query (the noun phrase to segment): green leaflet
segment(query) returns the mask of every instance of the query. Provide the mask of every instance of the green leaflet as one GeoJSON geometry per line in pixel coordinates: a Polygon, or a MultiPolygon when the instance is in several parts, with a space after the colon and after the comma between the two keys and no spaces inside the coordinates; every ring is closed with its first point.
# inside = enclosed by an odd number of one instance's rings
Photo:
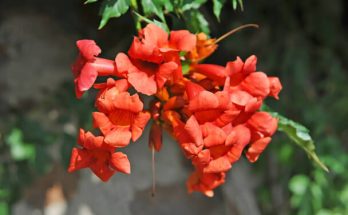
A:
{"type": "Polygon", "coordinates": [[[0,205],[0,214],[2,215],[6,215],[10,214],[9,210],[9,206],[6,202],[2,202],[1,200],[0,205]]]}
{"type": "Polygon", "coordinates": [[[238,0],[238,2],[240,6],[242,11],[244,11],[243,0],[238,0]]]}
{"type": "Polygon", "coordinates": [[[189,74],[190,66],[191,62],[187,61],[183,61],[182,64],[182,74],[184,75],[188,75],[189,74]]]}
{"type": "Polygon", "coordinates": [[[162,22],[160,22],[154,19],[153,22],[155,24],[163,29],[167,32],[171,32],[170,31],[168,27],[167,24],[166,24],[162,22]]]}
{"type": "Polygon", "coordinates": [[[145,16],[149,16],[153,15],[153,14],[157,16],[163,21],[165,21],[163,7],[163,2],[162,2],[158,0],[141,0],[141,2],[145,16]]]}
{"type": "Polygon", "coordinates": [[[24,142],[23,137],[22,131],[18,129],[13,129],[7,138],[6,141],[10,148],[11,157],[15,160],[17,161],[26,160],[32,160],[32,162],[35,158],[36,153],[35,152],[35,147],[33,144],[27,143],[24,142]]]}
{"type": "Polygon", "coordinates": [[[244,0],[232,0],[232,6],[234,10],[236,10],[238,6],[238,4],[239,4],[242,11],[244,10],[243,1],[244,0]]]}
{"type": "Polygon", "coordinates": [[[187,25],[191,32],[197,33],[202,32],[206,33],[208,36],[210,33],[209,24],[208,22],[202,14],[197,10],[193,10],[186,13],[185,14],[185,20],[187,25]]]}
{"type": "Polygon", "coordinates": [[[147,23],[151,23],[155,24],[160,27],[167,32],[169,32],[170,31],[167,25],[166,24],[159,21],[155,19],[151,20],[145,17],[134,11],[133,12],[140,20],[145,22],[147,23]]]}
{"type": "Polygon", "coordinates": [[[276,112],[269,111],[268,107],[264,106],[263,108],[273,116],[279,119],[278,124],[278,130],[285,133],[291,140],[299,146],[307,153],[308,157],[324,170],[327,172],[329,172],[328,168],[321,161],[317,155],[315,151],[315,147],[314,142],[311,137],[307,128],[300,124],[283,116],[276,112]]]}
{"type": "Polygon", "coordinates": [[[226,0],[213,0],[213,12],[216,17],[218,20],[219,22],[220,20],[220,16],[222,8],[225,3],[226,0]]]}
{"type": "Polygon", "coordinates": [[[172,12],[174,9],[174,7],[171,1],[169,0],[163,0],[162,2],[161,0],[163,7],[164,5],[164,9],[167,11],[165,12],[172,12]]]}
{"type": "Polygon", "coordinates": [[[182,2],[181,9],[182,12],[190,10],[197,10],[202,4],[206,3],[207,0],[192,0],[190,1],[186,0],[182,2]]]}
{"type": "MultiPolygon", "coordinates": [[[[127,12],[131,7],[133,12],[142,13],[141,15],[163,26],[167,26],[165,17],[172,14],[176,14],[178,19],[183,18],[188,26],[192,29],[202,31],[206,33],[210,32],[207,20],[199,10],[204,5],[210,1],[204,0],[139,0],[139,6],[136,0],[85,0],[84,4],[88,4],[97,2],[101,2],[100,14],[102,17],[98,29],[102,29],[108,22],[110,18],[114,18],[119,17],[127,12]],[[162,22],[155,21],[154,17],[162,22]],[[189,17],[183,17],[188,15],[186,14],[190,14],[189,17]]],[[[213,0],[213,12],[219,22],[222,9],[226,2],[226,0],[213,0]]],[[[232,0],[233,9],[237,10],[238,4],[243,12],[243,0],[232,0]]],[[[135,24],[137,29],[141,28],[140,23],[135,19],[135,24]]]]}
{"type": "Polygon", "coordinates": [[[130,4],[130,0],[106,0],[102,3],[104,3],[101,9],[101,14],[102,18],[99,26],[98,29],[102,29],[107,23],[109,19],[115,17],[119,17],[127,12],[129,8],[130,4]]]}
{"type": "Polygon", "coordinates": [[[99,0],[87,0],[83,3],[85,4],[94,3],[98,1],[99,0]]]}

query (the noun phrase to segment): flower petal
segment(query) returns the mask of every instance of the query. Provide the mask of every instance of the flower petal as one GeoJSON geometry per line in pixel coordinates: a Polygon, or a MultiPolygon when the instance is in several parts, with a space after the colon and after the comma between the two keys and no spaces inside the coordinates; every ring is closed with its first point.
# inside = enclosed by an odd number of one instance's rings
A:
{"type": "Polygon", "coordinates": [[[193,99],[201,92],[205,90],[204,88],[199,85],[192,82],[187,82],[185,85],[186,91],[187,97],[188,95],[189,100],[193,99]]]}
{"type": "Polygon", "coordinates": [[[123,73],[127,73],[129,69],[133,68],[134,66],[131,61],[127,55],[121,52],[116,55],[115,59],[117,70],[118,72],[122,74],[123,73]]]}
{"type": "Polygon", "coordinates": [[[252,143],[248,149],[246,153],[246,156],[250,162],[256,162],[258,159],[260,155],[264,150],[270,142],[271,140],[271,138],[270,137],[266,137],[261,139],[260,139],[252,143]]]}
{"type": "Polygon", "coordinates": [[[185,127],[185,129],[190,137],[191,137],[194,142],[196,146],[200,146],[204,144],[203,143],[202,132],[198,123],[195,117],[193,116],[191,116],[187,121],[185,127]]]}
{"type": "Polygon", "coordinates": [[[93,127],[98,128],[99,128],[101,132],[105,135],[111,131],[115,127],[110,120],[104,113],[100,112],[94,112],[92,113],[93,117],[93,127]]]}
{"type": "Polygon", "coordinates": [[[154,24],[149,24],[139,32],[139,38],[135,37],[131,46],[128,52],[129,56],[136,59],[142,59],[140,60],[156,63],[161,63],[163,60],[163,56],[159,49],[161,47],[167,46],[168,42],[168,34],[161,28],[154,24]]]}
{"type": "Polygon", "coordinates": [[[126,174],[130,174],[131,172],[130,162],[129,161],[127,155],[121,152],[115,152],[117,153],[113,153],[111,159],[111,166],[117,170],[118,171],[126,174]]]}
{"type": "Polygon", "coordinates": [[[240,83],[243,79],[245,75],[243,72],[243,68],[244,64],[242,60],[238,57],[237,58],[235,61],[231,61],[226,64],[226,74],[230,77],[231,85],[233,86],[240,83]]]}
{"type": "Polygon", "coordinates": [[[192,67],[193,71],[204,75],[208,77],[208,78],[217,82],[221,85],[223,85],[225,81],[226,77],[226,72],[225,67],[219,65],[211,64],[197,64],[192,67]]]}
{"type": "Polygon", "coordinates": [[[69,167],[68,168],[68,172],[72,172],[83,168],[89,167],[92,161],[91,155],[89,154],[87,150],[84,149],[74,148],[72,150],[69,167]]]}
{"type": "Polygon", "coordinates": [[[230,169],[232,166],[229,161],[227,157],[226,156],[222,156],[224,157],[221,157],[211,161],[210,162],[207,167],[204,168],[204,173],[215,173],[224,172],[230,169]]]}
{"type": "Polygon", "coordinates": [[[195,157],[198,153],[202,151],[203,147],[203,145],[199,146],[197,146],[193,143],[185,143],[181,144],[182,149],[183,148],[185,153],[187,157],[191,158],[193,154],[195,157]]]}
{"type": "Polygon", "coordinates": [[[249,120],[247,122],[251,127],[252,128],[266,135],[267,136],[272,136],[275,132],[277,128],[278,124],[278,120],[270,115],[269,113],[265,112],[258,112],[254,114],[253,114],[249,120]]]}
{"type": "Polygon", "coordinates": [[[218,107],[219,106],[219,102],[218,98],[214,93],[207,91],[202,91],[194,98],[189,102],[189,110],[194,111],[203,110],[214,109],[218,107]]]}
{"type": "Polygon", "coordinates": [[[181,51],[186,51],[186,52],[190,51],[194,49],[196,45],[196,36],[188,31],[186,30],[179,30],[177,31],[171,31],[170,36],[169,42],[171,47],[173,47],[181,51]]]}
{"type": "Polygon", "coordinates": [[[251,134],[250,129],[249,129],[244,125],[238,125],[234,127],[233,127],[231,132],[228,135],[226,139],[226,146],[233,145],[239,145],[243,146],[243,147],[249,143],[251,138],[251,134]]]}
{"type": "Polygon", "coordinates": [[[115,171],[111,169],[105,163],[98,161],[100,162],[94,163],[94,164],[90,166],[90,168],[96,176],[98,176],[103,182],[107,182],[115,172],[115,171]]]}
{"type": "Polygon", "coordinates": [[[93,65],[89,63],[86,63],[81,70],[80,76],[77,78],[78,90],[82,91],[86,91],[91,88],[96,80],[98,73],[93,65]]]}
{"type": "Polygon", "coordinates": [[[265,97],[270,93],[270,83],[266,74],[262,72],[256,72],[252,73],[244,79],[240,86],[243,89],[249,93],[254,96],[260,96],[264,98],[265,97]]]}
{"type": "Polygon", "coordinates": [[[114,107],[118,109],[130,111],[135,113],[139,112],[143,110],[143,104],[140,99],[138,94],[135,94],[131,96],[128,92],[123,92],[118,95],[117,95],[113,101],[113,103],[114,107]]]}
{"type": "Polygon", "coordinates": [[[169,63],[164,63],[160,65],[158,70],[156,73],[156,78],[157,86],[158,88],[162,88],[166,82],[166,81],[171,79],[173,75],[174,72],[178,69],[178,65],[174,62],[167,62],[169,63]]]}
{"type": "Polygon", "coordinates": [[[142,134],[145,127],[147,123],[151,117],[151,114],[148,112],[142,111],[144,112],[140,112],[135,118],[131,128],[132,128],[132,140],[135,142],[142,134]]]}
{"type": "Polygon", "coordinates": [[[77,46],[80,51],[80,54],[85,58],[88,60],[93,60],[95,56],[97,56],[101,53],[101,49],[99,47],[95,42],[94,40],[78,40],[76,43],[77,46]]]}
{"type": "Polygon", "coordinates": [[[252,73],[256,71],[257,57],[254,55],[253,55],[248,58],[247,59],[244,64],[243,68],[243,72],[244,74],[248,74],[252,73]]]}
{"type": "Polygon", "coordinates": [[[278,77],[269,77],[268,80],[269,78],[270,86],[270,94],[268,94],[278,100],[279,99],[278,95],[282,88],[282,86],[280,81],[278,77]]]}
{"type": "Polygon", "coordinates": [[[238,125],[232,129],[232,131],[228,136],[226,140],[226,144],[227,146],[231,145],[230,149],[227,153],[227,157],[231,163],[233,163],[239,160],[244,149],[246,145],[250,142],[251,136],[250,130],[246,127],[243,125],[238,125]]]}
{"type": "Polygon", "coordinates": [[[226,137],[226,135],[224,131],[220,128],[216,126],[211,123],[205,123],[205,124],[201,126],[203,135],[204,137],[204,143],[205,147],[209,147],[217,145],[224,144],[226,137]]]}
{"type": "Polygon", "coordinates": [[[117,127],[119,128],[115,128],[111,131],[105,135],[105,140],[104,138],[105,143],[106,143],[112,146],[119,148],[127,146],[130,142],[131,136],[131,132],[130,132],[128,127],[117,127]]]}
{"type": "Polygon", "coordinates": [[[83,91],[79,90],[78,85],[78,81],[77,77],[74,81],[75,87],[75,94],[77,99],[80,99],[83,95],[85,91],[83,91]]]}
{"type": "Polygon", "coordinates": [[[149,96],[155,94],[157,91],[157,85],[155,80],[155,76],[153,75],[148,76],[148,74],[144,72],[142,72],[138,70],[132,70],[134,71],[129,71],[128,76],[128,80],[131,85],[139,92],[149,96]]]}
{"type": "Polygon", "coordinates": [[[197,158],[200,164],[201,164],[205,165],[209,163],[211,158],[210,153],[211,152],[207,149],[204,149],[206,150],[202,150],[199,154],[198,152],[197,158]]]}
{"type": "Polygon", "coordinates": [[[251,100],[253,97],[248,93],[244,91],[240,90],[236,90],[236,91],[231,92],[231,98],[230,96],[231,102],[240,106],[246,106],[248,104],[249,100],[251,100]]]}

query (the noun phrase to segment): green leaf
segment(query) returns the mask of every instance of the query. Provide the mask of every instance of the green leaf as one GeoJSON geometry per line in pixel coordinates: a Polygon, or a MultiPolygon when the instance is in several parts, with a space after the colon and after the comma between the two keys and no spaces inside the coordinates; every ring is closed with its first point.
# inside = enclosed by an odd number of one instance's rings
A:
{"type": "Polygon", "coordinates": [[[232,6],[234,10],[236,10],[238,6],[239,3],[241,10],[242,12],[244,10],[243,1],[244,0],[232,0],[232,6]]]}
{"type": "Polygon", "coordinates": [[[85,4],[94,3],[98,1],[99,0],[87,0],[83,3],[85,4]]]}
{"type": "Polygon", "coordinates": [[[310,183],[310,181],[306,175],[296,175],[292,177],[289,183],[289,187],[290,191],[297,195],[301,195],[305,194],[306,190],[310,183]]]}
{"type": "Polygon", "coordinates": [[[225,3],[226,0],[213,0],[213,12],[216,17],[218,20],[219,22],[220,20],[220,16],[222,8],[225,3]]]}
{"type": "Polygon", "coordinates": [[[182,12],[190,10],[196,10],[203,4],[208,0],[190,0],[192,1],[187,0],[185,1],[183,1],[181,9],[182,12]]]}
{"type": "Polygon", "coordinates": [[[145,16],[149,16],[154,14],[159,17],[162,21],[165,21],[163,10],[162,6],[163,6],[162,2],[157,0],[141,0],[141,2],[145,16]]]}
{"type": "Polygon", "coordinates": [[[163,29],[167,32],[169,32],[170,31],[167,25],[167,24],[164,23],[154,19],[153,22],[155,24],[163,29]]]}
{"type": "Polygon", "coordinates": [[[105,0],[102,9],[101,7],[101,12],[102,18],[99,26],[98,29],[101,29],[106,25],[110,18],[119,17],[127,12],[129,8],[130,4],[130,0],[105,0]]]}
{"type": "Polygon", "coordinates": [[[210,34],[209,25],[209,24],[203,15],[197,10],[193,10],[185,14],[185,16],[184,16],[186,23],[191,31],[196,33],[203,32],[207,34],[208,35],[210,34]]]}
{"type": "Polygon", "coordinates": [[[241,8],[241,11],[244,11],[243,0],[238,0],[239,4],[241,8]]]}
{"type": "Polygon", "coordinates": [[[234,10],[236,10],[238,5],[238,0],[232,0],[232,6],[234,10]]]}
{"type": "Polygon", "coordinates": [[[9,207],[8,203],[4,202],[0,202],[0,214],[3,215],[9,215],[10,214],[9,211],[9,207]]]}
{"type": "Polygon", "coordinates": [[[168,32],[169,32],[169,29],[167,25],[166,24],[159,21],[155,19],[151,20],[145,17],[134,11],[132,12],[141,20],[146,22],[147,23],[151,23],[155,24],[160,27],[164,30],[168,32]]]}
{"type": "Polygon", "coordinates": [[[187,61],[183,61],[182,64],[182,74],[184,75],[188,75],[190,70],[190,66],[191,62],[187,61]]]}
{"type": "MultiPolygon", "coordinates": [[[[329,171],[325,164],[321,162],[315,151],[315,147],[314,142],[311,137],[307,128],[302,125],[287,118],[275,112],[269,112],[271,115],[279,119],[278,124],[278,130],[285,133],[291,140],[299,146],[307,153],[308,157],[324,170],[328,172],[329,171]]],[[[264,109],[269,110],[268,106],[263,108],[264,109]]]]}
{"type": "Polygon", "coordinates": [[[13,159],[17,161],[24,160],[34,160],[35,158],[35,146],[32,144],[23,142],[23,138],[22,131],[18,129],[13,129],[9,135],[6,140],[7,143],[10,147],[10,152],[13,159]]]}
{"type": "Polygon", "coordinates": [[[294,207],[299,207],[310,193],[308,192],[310,184],[310,182],[309,178],[305,175],[296,175],[291,178],[291,179],[288,186],[289,186],[289,189],[293,194],[290,199],[290,204],[294,207]]]}
{"type": "Polygon", "coordinates": [[[167,13],[168,12],[172,12],[174,9],[174,7],[171,1],[169,0],[163,0],[162,3],[167,13]]]}

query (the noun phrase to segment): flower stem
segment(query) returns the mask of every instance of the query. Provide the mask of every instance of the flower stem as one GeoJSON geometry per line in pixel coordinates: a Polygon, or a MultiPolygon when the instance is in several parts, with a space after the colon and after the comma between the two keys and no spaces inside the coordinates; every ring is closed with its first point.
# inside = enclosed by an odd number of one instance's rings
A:
{"type": "Polygon", "coordinates": [[[260,27],[256,24],[246,24],[244,25],[243,25],[231,30],[218,38],[217,40],[216,38],[215,44],[216,44],[221,41],[233,34],[245,28],[251,27],[258,28],[260,27]]]}
{"type": "Polygon", "coordinates": [[[155,150],[154,146],[151,147],[152,159],[152,189],[151,196],[153,197],[155,196],[156,188],[156,179],[155,164],[155,150]]]}
{"type": "MultiPolygon", "coordinates": [[[[133,14],[133,18],[135,23],[136,29],[139,30],[142,28],[140,20],[138,16],[134,15],[134,13],[131,14],[133,14]]],[[[133,10],[133,12],[137,12],[138,10],[138,5],[137,0],[131,0],[131,6],[133,10]]]]}

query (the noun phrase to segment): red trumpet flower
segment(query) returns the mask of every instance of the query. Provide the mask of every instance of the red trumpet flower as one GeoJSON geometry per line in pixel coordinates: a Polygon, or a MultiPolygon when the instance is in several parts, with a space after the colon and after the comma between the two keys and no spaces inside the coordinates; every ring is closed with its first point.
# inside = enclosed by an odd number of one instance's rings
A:
{"type": "Polygon", "coordinates": [[[94,127],[99,128],[105,137],[105,142],[115,147],[124,147],[128,145],[131,138],[134,142],[140,137],[150,117],[150,113],[143,110],[143,105],[137,93],[131,96],[128,92],[123,91],[116,87],[113,87],[105,90],[100,95],[96,103],[97,107],[100,112],[93,112],[94,127]]]}
{"type": "Polygon", "coordinates": [[[75,85],[75,90],[77,98],[81,97],[85,91],[89,90],[93,85],[97,78],[97,76],[116,75],[117,73],[115,70],[115,65],[114,61],[102,58],[96,57],[101,53],[101,49],[96,44],[93,40],[80,40],[76,43],[79,50],[79,55],[76,60],[72,67],[72,71],[74,75],[75,81],[74,79],[75,85]]]}
{"type": "Polygon", "coordinates": [[[100,136],[95,137],[92,133],[86,132],[82,129],[80,129],[79,139],[78,143],[83,148],[73,148],[69,167],[67,171],[72,172],[84,168],[90,168],[100,179],[104,181],[108,181],[111,176],[117,171],[125,173],[130,175],[130,164],[128,159],[126,155],[121,152],[114,152],[116,148],[109,145],[104,142],[104,137],[100,136]]]}
{"type": "Polygon", "coordinates": [[[122,53],[118,54],[115,60],[117,65],[118,71],[126,75],[129,82],[137,91],[147,95],[152,95],[162,88],[167,81],[172,80],[178,80],[182,78],[180,58],[179,53],[182,51],[189,51],[194,48],[196,41],[195,36],[186,30],[176,31],[172,31],[169,35],[161,28],[153,24],[149,24],[139,32],[139,37],[135,37],[128,53],[130,57],[122,53]]]}

